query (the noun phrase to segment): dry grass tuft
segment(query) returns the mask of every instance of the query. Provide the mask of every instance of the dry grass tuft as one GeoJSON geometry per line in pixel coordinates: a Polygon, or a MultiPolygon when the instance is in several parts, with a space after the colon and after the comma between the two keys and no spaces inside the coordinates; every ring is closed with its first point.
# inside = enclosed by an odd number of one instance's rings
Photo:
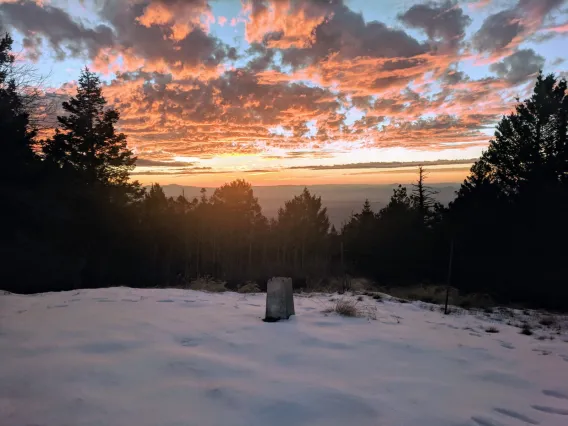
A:
{"type": "MultiPolygon", "coordinates": [[[[384,292],[392,296],[396,299],[410,301],[418,300],[423,302],[441,305],[445,303],[447,288],[446,286],[433,285],[423,286],[396,287],[385,289],[384,292]]],[[[449,304],[466,309],[473,308],[479,308],[483,309],[488,313],[495,304],[491,297],[485,294],[474,294],[460,295],[456,288],[451,287],[449,293],[449,304]]]]}
{"type": "Polygon", "coordinates": [[[223,292],[227,291],[226,283],[222,281],[218,281],[208,277],[199,278],[191,282],[188,289],[200,291],[215,292],[223,292]]]}
{"type": "Polygon", "coordinates": [[[238,292],[241,293],[257,293],[261,291],[259,286],[254,282],[246,282],[246,283],[238,288],[238,292]]]}
{"type": "Polygon", "coordinates": [[[499,333],[499,329],[498,329],[495,327],[492,326],[485,329],[485,332],[490,333],[499,333]]]}
{"type": "Polygon", "coordinates": [[[533,334],[532,330],[531,329],[529,324],[525,323],[526,324],[523,324],[520,334],[521,334],[529,336],[533,334]]]}
{"type": "Polygon", "coordinates": [[[342,316],[351,317],[357,317],[359,312],[358,311],[356,302],[349,300],[341,300],[336,303],[334,311],[338,314],[342,316]]]}
{"type": "Polygon", "coordinates": [[[373,288],[373,283],[365,278],[355,278],[348,276],[341,277],[332,277],[316,279],[312,279],[307,282],[306,292],[327,293],[343,293],[347,291],[360,292],[364,292],[373,288]]]}
{"type": "Polygon", "coordinates": [[[326,307],[322,312],[327,314],[332,313],[347,317],[357,317],[366,318],[372,320],[377,320],[377,309],[375,305],[367,305],[359,303],[360,300],[348,298],[342,298],[336,301],[331,305],[326,307]]]}
{"type": "Polygon", "coordinates": [[[556,322],[555,318],[551,316],[547,316],[540,319],[539,323],[544,326],[551,326],[556,324],[556,322]]]}
{"type": "Polygon", "coordinates": [[[336,313],[342,316],[352,317],[356,317],[360,315],[358,315],[357,302],[352,300],[346,299],[342,299],[338,300],[334,299],[330,299],[330,301],[334,301],[334,304],[325,308],[322,312],[327,314],[330,313],[336,313]]]}

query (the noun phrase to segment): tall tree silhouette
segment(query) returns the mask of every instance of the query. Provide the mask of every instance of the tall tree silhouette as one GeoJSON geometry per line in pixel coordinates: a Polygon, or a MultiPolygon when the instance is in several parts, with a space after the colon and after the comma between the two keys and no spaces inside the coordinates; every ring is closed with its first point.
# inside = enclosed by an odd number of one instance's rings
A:
{"type": "Polygon", "coordinates": [[[267,220],[262,214],[258,200],[254,195],[251,184],[241,179],[237,179],[216,189],[211,197],[212,210],[212,219],[215,226],[213,230],[215,262],[221,261],[226,265],[224,273],[234,276],[239,274],[243,276],[252,268],[253,255],[259,248],[257,243],[263,227],[267,226],[267,220]]]}
{"type": "Polygon", "coordinates": [[[420,166],[418,170],[418,179],[416,183],[412,184],[413,189],[410,198],[414,207],[422,217],[425,224],[429,223],[431,220],[435,211],[435,208],[439,208],[433,196],[438,192],[425,184],[425,181],[427,177],[427,173],[423,166],[420,166]]]}
{"type": "Polygon", "coordinates": [[[377,239],[377,217],[371,208],[370,201],[366,199],[360,212],[353,214],[349,221],[342,226],[342,239],[344,246],[345,257],[349,260],[349,272],[354,273],[368,275],[372,276],[375,272],[375,263],[377,252],[377,248],[380,243],[377,239]]]}
{"type": "Polygon", "coordinates": [[[568,272],[565,260],[568,253],[564,243],[568,237],[568,228],[564,219],[568,213],[568,101],[566,81],[551,75],[545,76],[541,73],[537,78],[531,97],[518,104],[513,112],[503,118],[497,126],[494,139],[478,161],[472,166],[470,175],[464,182],[451,206],[448,218],[457,231],[456,260],[457,277],[465,288],[492,291],[502,298],[512,300],[531,300],[554,304],[563,295],[568,297],[568,291],[562,279],[568,272]],[[467,265],[474,261],[480,266],[471,272],[467,265]],[[487,240],[496,241],[499,245],[487,244],[487,240]]]}
{"type": "Polygon", "coordinates": [[[29,125],[29,114],[26,110],[21,96],[17,89],[15,81],[10,75],[14,60],[11,50],[13,42],[9,34],[5,34],[0,41],[0,133],[2,140],[0,144],[0,156],[6,160],[2,166],[1,177],[15,181],[21,180],[32,164],[37,160],[32,147],[36,133],[29,125]]]}
{"type": "Polygon", "coordinates": [[[501,191],[509,195],[515,195],[532,187],[568,181],[566,173],[568,169],[568,107],[567,84],[565,80],[558,80],[553,74],[544,76],[541,72],[537,78],[532,96],[516,106],[515,111],[504,117],[498,125],[495,134],[495,139],[491,141],[488,148],[483,154],[472,172],[478,175],[468,182],[473,185],[480,178],[496,183],[501,191]]]}
{"type": "Polygon", "coordinates": [[[294,265],[296,269],[305,272],[309,261],[315,261],[318,256],[318,249],[322,250],[325,246],[327,236],[330,224],[326,209],[322,205],[321,197],[312,194],[305,188],[299,196],[295,196],[292,200],[286,201],[284,207],[278,210],[277,231],[284,245],[284,260],[294,265]]]}
{"type": "Polygon", "coordinates": [[[106,100],[102,94],[102,85],[96,74],[85,68],[82,72],[78,82],[77,94],[68,101],[63,102],[62,106],[66,114],[58,117],[59,127],[53,137],[44,142],[43,149],[46,158],[63,167],[69,167],[79,174],[84,183],[88,186],[93,186],[99,184],[105,187],[122,189],[126,193],[140,195],[137,191],[138,187],[137,183],[129,183],[129,173],[135,166],[136,158],[127,146],[126,134],[116,132],[115,127],[119,119],[119,114],[115,109],[106,107],[106,100]]]}

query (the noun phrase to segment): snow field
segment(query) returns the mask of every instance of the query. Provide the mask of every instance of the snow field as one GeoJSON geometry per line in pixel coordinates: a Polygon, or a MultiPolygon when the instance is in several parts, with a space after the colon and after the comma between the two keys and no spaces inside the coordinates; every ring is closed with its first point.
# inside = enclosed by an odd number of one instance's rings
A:
{"type": "Polygon", "coordinates": [[[217,294],[185,290],[112,288],[24,296],[9,294],[0,296],[0,425],[5,426],[78,426],[82,425],[129,426],[233,425],[238,426],[352,425],[403,426],[465,426],[568,425],[568,336],[561,331],[538,329],[533,337],[519,334],[519,328],[507,325],[505,315],[462,314],[446,316],[422,303],[377,302],[367,296],[361,304],[376,310],[376,320],[322,314],[330,295],[295,296],[296,317],[280,323],[263,323],[265,295],[217,294]],[[499,333],[486,333],[489,326],[497,327],[499,333]]]}

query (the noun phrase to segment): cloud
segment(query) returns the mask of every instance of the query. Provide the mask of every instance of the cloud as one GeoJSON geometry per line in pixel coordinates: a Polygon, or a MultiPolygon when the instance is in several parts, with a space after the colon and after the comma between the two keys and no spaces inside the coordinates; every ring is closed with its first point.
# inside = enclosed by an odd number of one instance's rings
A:
{"type": "Polygon", "coordinates": [[[563,24],[562,24],[545,28],[544,29],[545,31],[549,31],[549,32],[561,34],[568,33],[568,22],[563,24]]]}
{"type": "Polygon", "coordinates": [[[115,40],[112,29],[105,25],[101,24],[91,28],[80,22],[75,21],[67,12],[59,8],[23,0],[12,2],[0,2],[0,16],[8,26],[17,30],[24,34],[26,47],[31,48],[35,59],[39,56],[40,37],[46,39],[51,49],[58,59],[63,59],[68,55],[82,57],[86,56],[93,57],[103,48],[112,46],[115,40]]]}
{"type": "Polygon", "coordinates": [[[542,69],[545,62],[545,58],[535,53],[534,49],[523,49],[517,51],[500,62],[496,63],[490,65],[490,70],[498,75],[498,76],[514,85],[525,82],[533,77],[542,69]]]}
{"type": "Polygon", "coordinates": [[[136,162],[136,167],[191,167],[194,163],[185,162],[181,161],[164,161],[149,159],[138,158],[136,162]]]}
{"type": "Polygon", "coordinates": [[[253,64],[262,82],[268,85],[283,82],[309,81],[322,87],[333,88],[357,97],[380,96],[403,89],[409,84],[424,86],[432,83],[443,75],[452,64],[459,60],[458,47],[470,20],[453,1],[416,5],[400,16],[410,27],[423,28],[431,37],[430,42],[420,42],[402,29],[391,27],[379,21],[365,21],[363,15],[352,11],[341,1],[307,0],[292,2],[285,0],[259,0],[250,3],[249,25],[255,27],[255,46],[262,46],[263,50],[255,48],[259,55],[253,64]],[[289,7],[293,4],[294,14],[278,14],[280,20],[290,20],[294,23],[303,21],[295,15],[310,16],[311,24],[302,25],[309,35],[300,43],[280,43],[284,40],[289,40],[288,24],[282,24],[276,32],[265,16],[272,16],[278,8],[289,7]],[[275,50],[281,63],[275,65],[275,50]]]}
{"type": "Polygon", "coordinates": [[[403,168],[423,166],[428,167],[447,165],[472,165],[478,158],[472,158],[470,159],[446,160],[423,161],[399,162],[376,162],[356,163],[331,165],[309,166],[295,166],[289,168],[291,169],[327,170],[361,169],[384,169],[403,168]]]}
{"type": "Polygon", "coordinates": [[[483,23],[482,26],[474,36],[472,42],[474,48],[481,52],[494,52],[507,47],[524,31],[524,27],[518,15],[516,10],[505,10],[489,16],[483,23]]]}
{"type": "Polygon", "coordinates": [[[444,150],[486,145],[488,129],[514,105],[519,83],[526,82],[543,63],[543,57],[519,44],[538,33],[555,34],[562,29],[549,19],[559,0],[522,0],[497,2],[415,1],[398,16],[396,26],[366,19],[341,0],[244,0],[241,12],[229,21],[238,27],[221,29],[228,21],[213,14],[209,0],[97,0],[83,3],[90,19],[82,19],[50,2],[0,1],[0,14],[24,35],[22,39],[28,58],[39,59],[43,48],[62,56],[89,57],[100,72],[110,72],[103,92],[108,100],[121,114],[120,127],[140,158],[138,173],[193,173],[196,164],[173,160],[180,156],[203,159],[226,155],[287,153],[280,156],[289,160],[328,157],[358,149],[395,147],[416,150],[444,150]],[[465,38],[471,18],[480,5],[488,6],[481,16],[490,14],[470,40],[465,38]],[[466,74],[475,60],[490,65],[491,75],[475,79],[466,74]],[[228,29],[246,40],[238,51],[226,33],[228,29]]]}
{"type": "Polygon", "coordinates": [[[468,4],[468,7],[472,10],[482,9],[490,5],[492,1],[493,0],[470,0],[468,4]]]}
{"type": "MultiPolygon", "coordinates": [[[[460,70],[444,68],[442,91],[432,93],[406,87],[409,74],[401,73],[387,60],[382,66],[395,68],[391,75],[386,71],[368,76],[363,62],[347,63],[338,71],[327,64],[321,65],[321,70],[329,71],[329,78],[350,76],[334,87],[291,80],[292,76],[273,70],[257,71],[264,68],[247,65],[206,80],[195,78],[175,78],[170,74],[140,71],[119,74],[117,79],[105,88],[105,95],[121,113],[121,130],[128,134],[130,142],[144,158],[158,145],[168,153],[165,159],[178,155],[207,158],[226,153],[258,154],[276,148],[302,153],[304,157],[316,157],[334,143],[345,151],[355,144],[362,147],[404,147],[414,149],[450,149],[464,146],[459,144],[484,145],[489,137],[482,130],[496,121],[514,101],[514,96],[502,96],[512,83],[500,78],[471,79],[460,70]],[[381,97],[373,96],[374,87],[367,79],[382,79],[385,91],[381,97]],[[355,108],[360,110],[364,117],[348,123],[345,109],[355,108]],[[423,118],[426,111],[430,118],[423,118]]],[[[427,71],[427,60],[413,70],[419,79],[427,71]]],[[[262,55],[268,51],[260,45],[255,46],[262,55]]]]}
{"type": "Polygon", "coordinates": [[[438,43],[443,47],[455,48],[459,46],[465,35],[465,29],[471,22],[471,18],[463,13],[462,8],[457,5],[457,1],[453,0],[447,0],[441,3],[431,2],[414,5],[404,13],[399,15],[397,18],[410,27],[421,29],[426,33],[431,42],[438,43]]]}
{"type": "Polygon", "coordinates": [[[170,175],[182,175],[205,174],[209,174],[226,173],[223,171],[217,171],[213,170],[209,167],[195,167],[193,168],[177,168],[157,170],[149,170],[143,171],[135,170],[130,174],[135,176],[170,175]]]}
{"type": "Polygon", "coordinates": [[[541,28],[547,15],[560,6],[566,0],[519,0],[514,6],[491,15],[486,18],[481,27],[474,35],[472,41],[472,46],[478,51],[484,53],[495,54],[507,49],[510,50],[515,48],[528,36],[541,28]]]}
{"type": "Polygon", "coordinates": [[[365,22],[362,15],[354,12],[342,4],[339,4],[333,8],[333,14],[313,29],[313,39],[310,45],[305,47],[285,49],[282,53],[283,62],[296,68],[316,64],[320,61],[331,57],[339,61],[352,61],[358,58],[374,58],[400,60],[414,57],[425,53],[429,50],[427,45],[422,44],[402,30],[394,29],[378,21],[365,22]]]}
{"type": "Polygon", "coordinates": [[[236,50],[208,33],[209,24],[215,20],[207,0],[134,0],[130,2],[115,0],[104,0],[96,12],[101,23],[93,27],[89,27],[63,9],[47,4],[18,0],[14,2],[0,2],[0,17],[25,36],[25,46],[32,59],[38,59],[41,39],[46,39],[51,50],[60,61],[70,56],[94,60],[94,69],[101,72],[137,70],[168,72],[183,75],[199,75],[205,78],[221,73],[228,62],[238,59],[236,50]]]}
{"type": "Polygon", "coordinates": [[[208,34],[208,24],[214,19],[206,0],[165,0],[150,2],[135,1],[135,3],[107,0],[99,13],[100,17],[111,24],[115,30],[117,42],[113,49],[98,58],[99,67],[115,65],[121,58],[122,70],[136,70],[142,68],[148,71],[170,72],[181,76],[198,74],[206,78],[219,74],[224,68],[223,63],[237,59],[236,49],[227,45],[217,38],[208,34]]]}
{"type": "Polygon", "coordinates": [[[314,120],[322,125],[337,118],[336,111],[342,106],[335,95],[326,89],[298,84],[278,83],[270,86],[262,85],[252,71],[244,68],[227,72],[221,76],[204,82],[196,79],[175,80],[167,83],[167,78],[160,77],[166,83],[157,83],[155,74],[141,73],[121,74],[118,79],[105,88],[105,94],[122,113],[121,126],[140,150],[155,146],[157,140],[170,153],[201,156],[212,156],[226,151],[246,153],[260,152],[268,144],[275,146],[296,146],[301,143],[308,143],[309,139],[302,136],[307,128],[306,123],[314,120]],[[270,130],[278,125],[297,136],[293,138],[275,134],[270,130]]]}
{"type": "Polygon", "coordinates": [[[246,22],[245,29],[246,38],[249,43],[264,42],[268,47],[285,49],[295,47],[301,48],[312,43],[314,29],[326,20],[336,5],[342,3],[341,1],[303,0],[292,1],[286,0],[249,0],[245,2],[246,9],[249,13],[249,18],[246,22]]]}

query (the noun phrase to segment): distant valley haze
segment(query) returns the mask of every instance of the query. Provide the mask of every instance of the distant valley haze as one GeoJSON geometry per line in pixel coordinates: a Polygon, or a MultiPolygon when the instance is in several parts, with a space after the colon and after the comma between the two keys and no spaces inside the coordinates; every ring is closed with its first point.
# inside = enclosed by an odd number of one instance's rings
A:
{"type": "MultiPolygon", "coordinates": [[[[264,215],[270,218],[277,217],[278,209],[284,206],[284,202],[300,194],[305,187],[313,194],[321,196],[323,206],[327,208],[329,218],[331,223],[339,230],[344,222],[348,220],[352,214],[361,211],[364,201],[368,199],[374,212],[377,212],[388,203],[394,189],[399,184],[386,184],[384,185],[315,185],[253,186],[254,194],[258,199],[264,215]]],[[[201,187],[171,184],[163,186],[164,191],[167,196],[176,197],[183,194],[189,200],[200,197],[201,187]]],[[[429,186],[439,192],[433,197],[438,201],[446,205],[455,198],[455,192],[460,188],[458,183],[429,184],[429,186]]],[[[208,197],[215,191],[214,187],[206,187],[208,197]]],[[[409,185],[405,184],[409,192],[413,188],[409,185]]]]}

